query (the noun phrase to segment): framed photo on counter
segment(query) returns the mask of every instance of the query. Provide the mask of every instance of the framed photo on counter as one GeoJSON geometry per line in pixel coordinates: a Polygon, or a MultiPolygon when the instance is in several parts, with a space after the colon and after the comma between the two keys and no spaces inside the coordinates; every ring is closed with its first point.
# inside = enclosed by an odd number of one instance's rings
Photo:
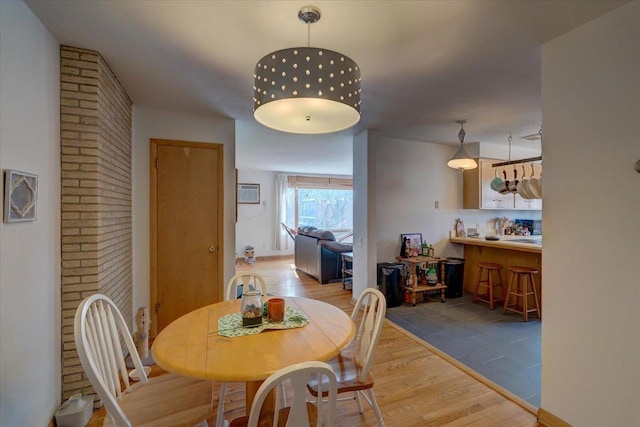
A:
{"type": "Polygon", "coordinates": [[[411,248],[411,256],[417,256],[422,254],[422,242],[423,242],[421,233],[408,233],[406,234],[401,234],[401,244],[405,244],[411,248]],[[405,241],[406,238],[406,243],[405,241]]]}

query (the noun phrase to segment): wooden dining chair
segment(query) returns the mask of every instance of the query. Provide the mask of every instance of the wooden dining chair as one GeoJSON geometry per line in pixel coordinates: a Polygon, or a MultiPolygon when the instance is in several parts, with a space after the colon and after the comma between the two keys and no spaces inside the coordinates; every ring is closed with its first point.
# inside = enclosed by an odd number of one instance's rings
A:
{"type": "Polygon", "coordinates": [[[193,379],[171,374],[167,374],[151,378],[147,376],[124,318],[112,300],[101,294],[94,294],[81,302],[76,312],[74,323],[74,334],[77,351],[83,368],[90,382],[105,407],[108,415],[103,425],[128,426],[206,426],[206,419],[212,415],[212,382],[193,379]],[[134,384],[129,381],[129,373],[126,368],[123,350],[126,350],[131,358],[140,381],[134,384]]]}
{"type": "MultiPolygon", "coordinates": [[[[358,325],[355,338],[338,356],[327,362],[332,368],[336,374],[338,385],[338,394],[353,392],[360,414],[364,413],[361,398],[364,398],[374,411],[380,427],[384,427],[384,422],[373,391],[374,380],[370,370],[374,353],[381,331],[386,311],[386,299],[381,292],[373,288],[367,288],[360,295],[352,312],[351,319],[358,325]]],[[[308,390],[314,397],[321,394],[319,381],[314,380],[308,383],[308,390]]]]}
{"type": "Polygon", "coordinates": [[[308,361],[282,368],[270,376],[259,388],[253,401],[249,415],[232,421],[229,427],[268,427],[292,427],[335,426],[337,385],[335,373],[329,365],[323,362],[313,361],[308,361]],[[263,409],[263,404],[266,398],[271,392],[280,388],[287,383],[292,390],[292,401],[290,406],[281,407],[280,403],[281,393],[276,393],[276,411],[263,409]],[[306,384],[314,378],[319,378],[320,392],[316,400],[315,404],[306,400],[306,384]],[[323,400],[322,396],[327,396],[323,400]]]}
{"type": "Polygon", "coordinates": [[[243,272],[245,273],[236,274],[230,279],[225,288],[225,301],[233,300],[241,297],[243,291],[247,289],[260,291],[263,297],[267,295],[267,287],[263,278],[259,274],[252,272],[243,272]],[[242,287],[242,291],[238,290],[242,287]]]}
{"type": "MultiPolygon", "coordinates": [[[[230,301],[239,298],[242,294],[242,292],[247,289],[260,291],[263,297],[267,295],[267,287],[265,281],[259,274],[252,272],[245,272],[234,275],[227,284],[224,291],[225,301],[230,301]]],[[[221,427],[225,426],[224,413],[224,401],[226,393],[226,383],[222,382],[220,387],[219,396],[216,427],[221,427]]]]}

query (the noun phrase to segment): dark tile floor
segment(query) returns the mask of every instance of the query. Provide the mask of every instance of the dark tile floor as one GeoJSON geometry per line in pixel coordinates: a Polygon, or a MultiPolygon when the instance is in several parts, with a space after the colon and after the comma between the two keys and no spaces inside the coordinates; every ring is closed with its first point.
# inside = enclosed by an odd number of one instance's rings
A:
{"type": "Polygon", "coordinates": [[[535,406],[540,407],[541,347],[541,323],[534,315],[525,323],[521,321],[521,316],[514,314],[503,315],[500,306],[491,311],[486,303],[471,303],[472,293],[465,293],[461,298],[450,298],[443,304],[434,298],[418,304],[414,307],[408,304],[387,309],[387,318],[427,342],[535,406]]]}

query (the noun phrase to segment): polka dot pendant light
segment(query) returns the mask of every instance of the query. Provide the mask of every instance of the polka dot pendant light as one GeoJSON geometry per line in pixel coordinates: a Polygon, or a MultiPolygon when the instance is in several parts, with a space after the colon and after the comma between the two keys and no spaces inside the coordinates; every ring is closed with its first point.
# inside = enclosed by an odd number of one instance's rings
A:
{"type": "MultiPolygon", "coordinates": [[[[256,64],[254,78],[254,116],[257,121],[267,127],[280,131],[301,134],[320,134],[336,132],[352,127],[360,120],[361,73],[358,65],[350,58],[337,52],[326,49],[307,47],[295,47],[272,52],[264,57],[256,64]]],[[[312,6],[306,6],[299,10],[299,18],[309,25],[320,20],[320,10],[312,6]]]]}

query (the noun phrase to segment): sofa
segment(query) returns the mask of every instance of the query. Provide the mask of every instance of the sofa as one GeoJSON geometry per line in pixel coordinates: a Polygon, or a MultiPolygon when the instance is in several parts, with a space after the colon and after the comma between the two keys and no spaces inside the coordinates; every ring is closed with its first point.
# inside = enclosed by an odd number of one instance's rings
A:
{"type": "Polygon", "coordinates": [[[342,258],[340,254],[344,252],[351,252],[353,248],[352,244],[337,242],[335,236],[331,231],[325,230],[321,230],[311,226],[299,227],[295,239],[294,260],[297,269],[316,278],[320,283],[324,284],[334,281],[342,280],[342,258]]]}

